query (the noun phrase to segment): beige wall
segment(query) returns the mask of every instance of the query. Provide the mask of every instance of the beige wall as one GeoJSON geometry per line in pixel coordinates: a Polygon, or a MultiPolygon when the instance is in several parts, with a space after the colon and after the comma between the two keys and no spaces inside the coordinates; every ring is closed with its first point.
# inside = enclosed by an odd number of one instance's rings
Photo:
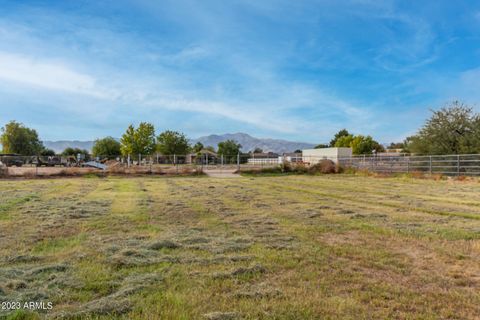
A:
{"type": "Polygon", "coordinates": [[[352,156],[352,148],[321,148],[319,149],[308,149],[302,150],[302,157],[304,162],[312,163],[317,163],[323,159],[329,159],[335,162],[337,162],[339,158],[348,158],[352,156]]]}

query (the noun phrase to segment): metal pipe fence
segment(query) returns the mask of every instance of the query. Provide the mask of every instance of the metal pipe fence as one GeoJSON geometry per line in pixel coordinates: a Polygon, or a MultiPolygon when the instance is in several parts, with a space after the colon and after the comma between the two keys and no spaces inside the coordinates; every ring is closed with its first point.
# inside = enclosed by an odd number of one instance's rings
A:
{"type": "Polygon", "coordinates": [[[226,155],[216,154],[212,152],[181,155],[169,155],[155,154],[151,155],[103,156],[94,157],[89,155],[71,156],[36,156],[0,155],[0,166],[12,172],[18,172],[27,171],[34,175],[39,173],[39,167],[41,172],[47,172],[53,168],[77,168],[81,167],[108,170],[114,168],[143,168],[145,172],[159,172],[163,170],[174,170],[178,172],[192,168],[205,170],[218,169],[238,170],[243,169],[260,169],[280,166],[285,163],[307,166],[313,165],[325,159],[331,160],[345,168],[352,168],[376,172],[395,173],[407,173],[418,172],[431,174],[480,176],[480,154],[446,155],[430,155],[414,156],[410,155],[392,156],[384,156],[364,155],[345,158],[309,157],[304,158],[299,154],[286,154],[280,155],[272,153],[260,154],[242,153],[234,155],[226,155]]]}
{"type": "Polygon", "coordinates": [[[351,167],[357,169],[362,169],[375,172],[396,173],[408,173],[417,172],[431,174],[478,176],[480,175],[480,154],[465,154],[461,155],[432,155],[412,156],[408,155],[402,156],[358,156],[338,159],[338,162],[345,167],[351,167]]]}

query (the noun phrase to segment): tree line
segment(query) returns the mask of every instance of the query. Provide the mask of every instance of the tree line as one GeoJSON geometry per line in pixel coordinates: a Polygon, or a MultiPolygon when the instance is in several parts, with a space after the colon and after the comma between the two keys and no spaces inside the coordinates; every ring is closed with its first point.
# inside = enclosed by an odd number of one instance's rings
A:
{"type": "Polygon", "coordinates": [[[352,154],[368,154],[385,151],[384,147],[370,136],[359,135],[355,135],[351,134],[348,130],[343,129],[336,133],[329,144],[321,144],[316,146],[315,148],[340,147],[348,147],[352,148],[352,154]]]}
{"type": "MultiPolygon", "coordinates": [[[[415,135],[406,138],[403,142],[391,143],[389,148],[398,149],[405,153],[422,154],[453,154],[480,153],[480,114],[474,112],[473,108],[459,101],[454,101],[437,110],[432,110],[432,115],[418,131],[415,135]]],[[[168,130],[164,131],[157,136],[153,124],[146,122],[141,122],[137,127],[130,125],[119,141],[111,137],[107,137],[95,140],[92,150],[93,156],[111,157],[121,155],[150,155],[158,152],[165,155],[184,155],[189,153],[214,152],[225,155],[234,155],[239,154],[242,146],[232,139],[219,143],[216,151],[212,146],[205,147],[199,142],[192,146],[184,133],[168,130]]],[[[3,147],[3,153],[10,153],[24,155],[39,155],[48,156],[56,154],[53,150],[45,148],[36,131],[16,121],[11,121],[1,128],[0,142],[3,147]]],[[[334,135],[329,144],[320,144],[315,148],[336,147],[351,147],[353,154],[369,154],[377,152],[383,152],[385,148],[370,136],[352,134],[347,129],[343,129],[334,135]]],[[[89,154],[88,150],[73,148],[67,148],[61,154],[67,156],[74,156],[78,154],[89,154]]],[[[261,152],[261,149],[255,148],[255,153],[261,152]]]]}
{"type": "MultiPolygon", "coordinates": [[[[145,122],[141,122],[137,127],[130,125],[119,141],[110,136],[95,140],[92,149],[92,155],[95,157],[115,157],[121,155],[125,156],[150,155],[156,153],[160,153],[164,155],[184,155],[189,153],[212,152],[225,155],[237,155],[240,151],[242,146],[234,140],[228,140],[219,143],[217,150],[210,146],[205,147],[202,143],[198,142],[192,146],[185,134],[176,131],[168,130],[164,131],[156,136],[153,124],[145,122]]],[[[25,155],[26,156],[54,156],[55,152],[45,147],[40,139],[36,130],[29,128],[18,122],[14,121],[10,121],[1,129],[0,142],[3,148],[1,153],[25,155]]],[[[90,155],[89,150],[68,147],[60,155],[67,156],[76,156],[77,154],[90,155]]]]}
{"type": "MultiPolygon", "coordinates": [[[[431,110],[432,114],[425,122],[415,135],[410,136],[401,142],[393,142],[387,147],[390,149],[396,149],[403,153],[423,155],[468,154],[476,154],[480,153],[480,114],[476,113],[473,108],[460,101],[454,101],[449,103],[437,110],[431,110]]],[[[341,129],[333,138],[329,144],[320,144],[315,148],[336,147],[352,147],[352,154],[371,154],[375,152],[381,152],[386,151],[384,147],[370,136],[356,135],[351,134],[345,129],[341,129]]]]}

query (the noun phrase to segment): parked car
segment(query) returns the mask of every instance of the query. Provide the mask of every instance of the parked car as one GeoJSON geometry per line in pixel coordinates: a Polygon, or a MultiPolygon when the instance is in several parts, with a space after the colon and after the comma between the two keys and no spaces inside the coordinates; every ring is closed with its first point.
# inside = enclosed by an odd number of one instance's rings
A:
{"type": "Polygon", "coordinates": [[[15,166],[19,167],[23,166],[24,162],[24,160],[22,156],[17,154],[0,154],[0,162],[6,166],[8,167],[15,166]]]}
{"type": "Polygon", "coordinates": [[[32,157],[31,163],[36,166],[45,166],[49,167],[58,166],[67,166],[67,159],[64,158],[60,156],[34,156],[36,157],[32,157]]]}

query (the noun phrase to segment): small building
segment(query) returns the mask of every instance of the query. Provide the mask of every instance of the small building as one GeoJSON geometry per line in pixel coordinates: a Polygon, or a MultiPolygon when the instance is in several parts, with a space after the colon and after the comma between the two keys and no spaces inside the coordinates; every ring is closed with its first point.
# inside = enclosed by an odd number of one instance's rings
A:
{"type": "Polygon", "coordinates": [[[251,153],[249,158],[248,159],[248,164],[278,164],[278,160],[279,156],[277,153],[269,152],[267,153],[251,153]]]}
{"type": "Polygon", "coordinates": [[[283,155],[279,156],[278,160],[280,162],[278,163],[289,162],[294,163],[298,163],[303,161],[302,157],[302,153],[283,153],[283,155]]]}
{"type": "Polygon", "coordinates": [[[403,149],[399,148],[395,148],[397,149],[386,149],[385,152],[378,153],[375,155],[383,157],[390,156],[401,156],[406,154],[407,153],[403,152],[403,149]]]}
{"type": "Polygon", "coordinates": [[[210,150],[206,149],[202,149],[200,152],[196,153],[187,154],[185,158],[185,163],[190,164],[207,164],[213,162],[217,162],[218,158],[218,154],[210,150]]]}
{"type": "Polygon", "coordinates": [[[352,157],[352,148],[340,147],[338,148],[330,148],[308,149],[302,150],[302,162],[309,164],[314,164],[319,162],[324,159],[328,159],[334,161],[332,162],[338,163],[339,159],[348,158],[352,157]]]}

